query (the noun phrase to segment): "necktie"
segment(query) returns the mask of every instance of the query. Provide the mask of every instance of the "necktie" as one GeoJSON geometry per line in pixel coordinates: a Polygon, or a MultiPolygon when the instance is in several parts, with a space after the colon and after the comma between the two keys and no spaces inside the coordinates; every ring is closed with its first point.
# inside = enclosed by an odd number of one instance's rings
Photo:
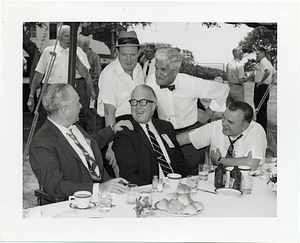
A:
{"type": "Polygon", "coordinates": [[[74,134],[71,128],[67,134],[74,142],[80,149],[84,155],[86,159],[88,166],[89,172],[93,180],[98,181],[102,180],[101,179],[101,175],[98,176],[95,170],[97,166],[95,161],[93,157],[91,157],[84,147],[82,145],[78,140],[74,134]]]}
{"type": "Polygon", "coordinates": [[[172,85],[162,85],[161,84],[160,89],[168,88],[171,92],[172,91],[175,89],[175,85],[174,84],[172,85]]]}
{"type": "Polygon", "coordinates": [[[157,160],[160,165],[163,172],[166,177],[168,173],[174,173],[174,172],[170,164],[167,162],[159,145],[154,134],[153,134],[149,128],[149,124],[146,124],[146,128],[151,142],[157,158],[157,160]]]}
{"type": "Polygon", "coordinates": [[[149,60],[148,65],[146,71],[146,76],[148,76],[149,70],[150,68],[151,60],[149,60]]]}
{"type": "Polygon", "coordinates": [[[238,140],[244,135],[242,134],[240,134],[236,139],[232,141],[228,135],[228,138],[230,142],[230,144],[227,151],[226,158],[230,158],[235,157],[234,150],[234,143],[238,140]]]}

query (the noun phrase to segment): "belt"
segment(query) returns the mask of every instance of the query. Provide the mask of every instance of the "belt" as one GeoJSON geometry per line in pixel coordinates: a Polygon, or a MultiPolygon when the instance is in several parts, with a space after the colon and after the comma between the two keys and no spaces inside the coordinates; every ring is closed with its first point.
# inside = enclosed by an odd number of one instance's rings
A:
{"type": "Polygon", "coordinates": [[[175,131],[176,133],[188,130],[189,129],[194,126],[197,122],[189,126],[183,128],[177,129],[175,129],[175,131]]]}

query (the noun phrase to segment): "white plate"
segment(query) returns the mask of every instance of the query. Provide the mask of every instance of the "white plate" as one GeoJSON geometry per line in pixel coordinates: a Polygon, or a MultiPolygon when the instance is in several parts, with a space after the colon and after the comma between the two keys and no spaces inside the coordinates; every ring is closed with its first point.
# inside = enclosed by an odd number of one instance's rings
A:
{"type": "Polygon", "coordinates": [[[243,192],[235,189],[229,188],[217,188],[219,189],[215,189],[216,194],[222,196],[233,198],[239,197],[243,195],[243,192]]]}
{"type": "Polygon", "coordinates": [[[204,209],[204,205],[200,202],[197,203],[200,203],[202,205],[202,209],[198,210],[196,213],[192,214],[176,214],[165,211],[158,208],[157,209],[157,204],[161,201],[157,201],[159,202],[156,202],[154,206],[156,210],[163,214],[171,216],[182,217],[188,217],[197,215],[201,213],[204,209]]]}
{"type": "Polygon", "coordinates": [[[70,208],[74,210],[83,211],[87,211],[92,210],[96,208],[96,204],[92,202],[91,201],[88,208],[78,208],[76,204],[72,203],[69,205],[70,208]]]}

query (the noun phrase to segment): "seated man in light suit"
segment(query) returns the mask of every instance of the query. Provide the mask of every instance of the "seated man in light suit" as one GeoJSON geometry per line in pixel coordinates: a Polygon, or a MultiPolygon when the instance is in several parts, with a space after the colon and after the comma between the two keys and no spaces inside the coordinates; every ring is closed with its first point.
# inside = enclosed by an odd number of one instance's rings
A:
{"type": "Polygon", "coordinates": [[[267,142],[265,131],[261,125],[252,120],[253,118],[253,108],[248,103],[241,101],[235,101],[230,103],[224,112],[222,120],[216,121],[203,126],[192,131],[182,133],[177,135],[177,138],[180,145],[192,143],[194,147],[198,149],[210,145],[211,147],[211,159],[214,165],[221,163],[226,167],[228,166],[243,165],[250,166],[251,170],[255,170],[264,162],[267,142]]]}
{"type": "Polygon", "coordinates": [[[158,175],[160,179],[164,177],[169,173],[174,172],[179,173],[183,176],[187,176],[191,172],[191,168],[186,162],[175,136],[175,130],[170,122],[152,118],[154,112],[156,108],[157,102],[156,96],[152,88],[146,85],[138,85],[132,92],[129,102],[131,106],[131,111],[133,119],[132,122],[134,128],[133,132],[125,128],[115,136],[113,147],[120,170],[120,175],[127,180],[140,186],[151,183],[154,175],[158,175]],[[152,140],[155,137],[156,142],[152,140]]]}
{"type": "Polygon", "coordinates": [[[52,196],[64,200],[77,191],[84,190],[89,191],[97,196],[99,190],[107,190],[112,192],[121,193],[125,192],[126,187],[119,182],[123,182],[127,183],[127,181],[121,178],[111,179],[104,168],[100,149],[109,142],[111,141],[115,133],[122,130],[124,125],[129,129],[133,129],[132,124],[128,121],[121,121],[100,131],[95,135],[95,139],[86,132],[78,125],[74,125],[77,121],[81,106],[77,92],[68,84],[53,84],[47,88],[45,96],[43,98],[43,105],[48,114],[47,120],[34,136],[29,151],[29,160],[34,173],[46,192],[52,196]]]}

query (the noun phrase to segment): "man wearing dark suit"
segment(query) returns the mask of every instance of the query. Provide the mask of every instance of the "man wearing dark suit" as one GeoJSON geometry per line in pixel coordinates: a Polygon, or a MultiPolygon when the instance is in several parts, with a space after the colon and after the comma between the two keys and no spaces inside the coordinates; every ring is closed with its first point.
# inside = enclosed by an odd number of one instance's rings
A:
{"type": "Polygon", "coordinates": [[[155,151],[154,152],[155,147],[151,140],[151,136],[147,129],[149,129],[156,139],[160,147],[162,153],[169,167],[168,170],[186,176],[191,172],[191,167],[186,163],[175,136],[175,131],[172,124],[169,122],[153,118],[152,117],[157,105],[156,96],[152,88],[146,85],[139,85],[132,91],[130,103],[132,116],[133,118],[132,123],[134,128],[133,132],[125,128],[115,136],[113,147],[120,170],[120,175],[127,180],[140,186],[151,183],[154,175],[158,175],[162,179],[167,173],[164,166],[159,160],[155,151]]]}
{"type": "Polygon", "coordinates": [[[77,122],[81,106],[77,92],[69,84],[53,84],[47,88],[45,96],[43,98],[43,105],[48,114],[46,122],[38,131],[33,138],[29,151],[29,160],[34,173],[46,192],[52,196],[64,200],[77,191],[82,190],[86,190],[92,192],[95,196],[101,190],[107,190],[112,192],[121,193],[125,192],[125,186],[119,181],[128,182],[121,178],[111,179],[104,168],[100,149],[105,145],[112,140],[114,133],[122,130],[124,125],[129,129],[133,129],[132,124],[128,121],[121,121],[113,126],[109,126],[102,130],[98,131],[94,138],[92,137],[79,126],[73,124],[77,122]]]}

